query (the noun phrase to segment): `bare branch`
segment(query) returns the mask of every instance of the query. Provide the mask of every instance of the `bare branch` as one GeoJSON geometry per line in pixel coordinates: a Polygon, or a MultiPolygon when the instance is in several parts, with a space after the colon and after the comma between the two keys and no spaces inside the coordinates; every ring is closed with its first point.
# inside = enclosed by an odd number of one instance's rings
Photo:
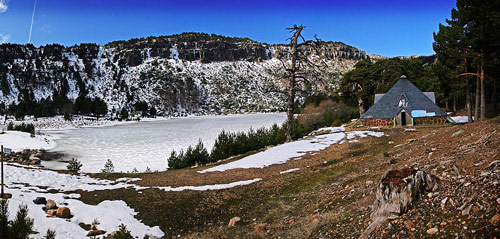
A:
{"type": "Polygon", "coordinates": [[[454,77],[458,77],[467,75],[471,75],[480,77],[480,74],[474,73],[462,73],[457,75],[454,77]]]}

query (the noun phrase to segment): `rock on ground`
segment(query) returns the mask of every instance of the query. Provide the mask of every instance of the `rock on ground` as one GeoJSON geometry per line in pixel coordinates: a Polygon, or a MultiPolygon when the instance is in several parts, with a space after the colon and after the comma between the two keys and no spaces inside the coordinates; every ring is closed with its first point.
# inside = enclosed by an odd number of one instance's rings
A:
{"type": "Polygon", "coordinates": [[[71,213],[69,208],[67,207],[60,207],[62,208],[58,208],[57,211],[56,216],[60,218],[69,218],[71,217],[71,213]]]}
{"type": "Polygon", "coordinates": [[[230,219],[228,226],[229,227],[233,227],[240,223],[241,223],[241,218],[239,217],[232,217],[234,218],[230,219]]]}

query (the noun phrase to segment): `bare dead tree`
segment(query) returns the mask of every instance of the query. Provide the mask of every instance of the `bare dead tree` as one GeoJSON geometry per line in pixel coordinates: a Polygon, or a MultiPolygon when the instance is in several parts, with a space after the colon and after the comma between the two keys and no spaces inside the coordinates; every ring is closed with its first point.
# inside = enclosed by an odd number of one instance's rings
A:
{"type": "Polygon", "coordinates": [[[315,40],[305,40],[301,33],[306,26],[298,25],[300,26],[294,25],[293,27],[285,29],[290,31],[292,35],[289,39],[289,52],[290,60],[288,65],[282,58],[280,60],[285,71],[283,78],[288,80],[287,85],[287,93],[288,97],[287,104],[287,121],[286,140],[291,142],[292,138],[293,122],[294,117],[296,96],[297,92],[305,93],[303,90],[304,86],[312,87],[312,79],[320,79],[319,74],[321,70],[321,63],[326,64],[322,59],[318,59],[319,63],[313,61],[308,57],[311,52],[317,53],[316,55],[321,55],[321,49],[322,41],[315,37],[315,40]]]}

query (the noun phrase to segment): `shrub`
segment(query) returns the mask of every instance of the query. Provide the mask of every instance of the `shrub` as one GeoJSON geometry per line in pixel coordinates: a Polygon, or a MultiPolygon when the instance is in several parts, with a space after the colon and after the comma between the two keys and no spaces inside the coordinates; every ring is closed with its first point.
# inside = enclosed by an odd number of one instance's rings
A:
{"type": "Polygon", "coordinates": [[[223,159],[227,158],[233,155],[234,139],[232,135],[232,134],[227,133],[223,130],[218,136],[215,141],[213,148],[210,155],[210,162],[216,162],[223,159]]]}
{"type": "Polygon", "coordinates": [[[65,121],[71,121],[72,120],[71,116],[67,111],[66,113],[65,111],[64,116],[65,121]]]}
{"type": "Polygon", "coordinates": [[[70,160],[67,166],[68,171],[79,172],[82,166],[82,165],[83,164],[76,159],[74,158],[70,160]]]}
{"type": "Polygon", "coordinates": [[[331,99],[327,99],[320,102],[318,105],[312,104],[307,105],[302,111],[298,118],[298,124],[303,126],[304,131],[310,131],[315,130],[322,127],[331,126],[339,126],[344,123],[354,118],[358,118],[359,114],[358,109],[350,107],[344,104],[335,102],[331,99]]]}
{"type": "Polygon", "coordinates": [[[100,171],[103,173],[110,173],[114,172],[114,166],[111,160],[109,159],[108,159],[104,166],[104,168],[100,171]]]}
{"type": "Polygon", "coordinates": [[[28,238],[32,231],[33,227],[33,219],[28,217],[28,209],[26,205],[20,205],[18,211],[14,220],[9,222],[8,217],[8,204],[7,200],[0,199],[0,238],[7,238],[5,239],[14,238],[18,238],[23,239],[28,238]]]}
{"type": "Polygon", "coordinates": [[[23,162],[28,162],[29,160],[29,154],[25,153],[23,153],[22,155],[21,153],[21,158],[23,162]]]}
{"type": "Polygon", "coordinates": [[[170,157],[168,159],[168,165],[169,169],[178,169],[188,167],[187,162],[184,161],[184,152],[181,150],[178,155],[177,153],[174,149],[171,153],[170,157]]]}
{"type": "Polygon", "coordinates": [[[33,124],[29,123],[28,124],[22,123],[19,125],[15,125],[12,121],[10,122],[9,122],[7,126],[7,130],[13,130],[30,133],[32,135],[36,134],[35,133],[35,128],[33,124]]]}
{"type": "Polygon", "coordinates": [[[210,156],[207,150],[204,146],[200,138],[198,143],[195,147],[189,146],[185,153],[182,150],[178,155],[175,150],[171,152],[171,154],[168,160],[168,165],[169,169],[177,169],[194,166],[195,165],[202,165],[206,164],[210,162],[210,156]]]}
{"type": "Polygon", "coordinates": [[[52,230],[49,228],[46,233],[45,239],[55,239],[56,234],[55,230],[52,230]]]}
{"type": "Polygon", "coordinates": [[[127,110],[128,109],[123,108],[120,113],[120,119],[123,120],[127,120],[129,118],[129,114],[127,110]]]}
{"type": "Polygon", "coordinates": [[[124,224],[120,224],[119,226],[119,230],[112,234],[113,235],[109,238],[116,239],[133,239],[133,237],[130,232],[124,224]]]}
{"type": "Polygon", "coordinates": [[[177,169],[194,166],[195,165],[203,165],[219,161],[235,155],[246,153],[253,150],[257,150],[265,147],[269,145],[274,145],[285,142],[285,129],[275,124],[267,130],[264,126],[256,130],[250,129],[246,134],[245,132],[229,133],[223,130],[216,139],[212,150],[209,154],[200,139],[198,143],[195,147],[189,146],[185,152],[181,150],[178,154],[176,151],[172,151],[170,156],[168,159],[168,165],[169,169],[177,169]]]}

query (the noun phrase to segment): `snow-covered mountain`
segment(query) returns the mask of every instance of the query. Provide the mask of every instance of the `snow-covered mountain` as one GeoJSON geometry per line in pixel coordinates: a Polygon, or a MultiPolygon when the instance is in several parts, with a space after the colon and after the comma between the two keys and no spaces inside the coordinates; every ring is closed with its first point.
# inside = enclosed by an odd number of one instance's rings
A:
{"type": "MultiPolygon", "coordinates": [[[[84,44],[67,47],[59,45],[48,45],[37,48],[32,45],[0,44],[0,105],[6,107],[29,99],[38,102],[52,100],[56,94],[65,96],[73,102],[80,96],[103,99],[107,104],[109,112],[118,112],[123,109],[131,110],[134,103],[141,101],[153,106],[165,115],[176,115],[239,112],[260,112],[284,110],[286,95],[276,91],[283,88],[283,80],[279,76],[283,71],[283,65],[279,59],[288,59],[286,45],[272,45],[261,43],[245,38],[235,38],[199,33],[184,33],[177,35],[145,38],[112,42],[102,46],[94,44],[84,44]]],[[[308,91],[328,91],[332,89],[343,73],[352,68],[355,63],[361,60],[370,58],[365,52],[339,42],[328,42],[322,49],[328,57],[326,69],[321,86],[311,87],[308,91]]]]}

